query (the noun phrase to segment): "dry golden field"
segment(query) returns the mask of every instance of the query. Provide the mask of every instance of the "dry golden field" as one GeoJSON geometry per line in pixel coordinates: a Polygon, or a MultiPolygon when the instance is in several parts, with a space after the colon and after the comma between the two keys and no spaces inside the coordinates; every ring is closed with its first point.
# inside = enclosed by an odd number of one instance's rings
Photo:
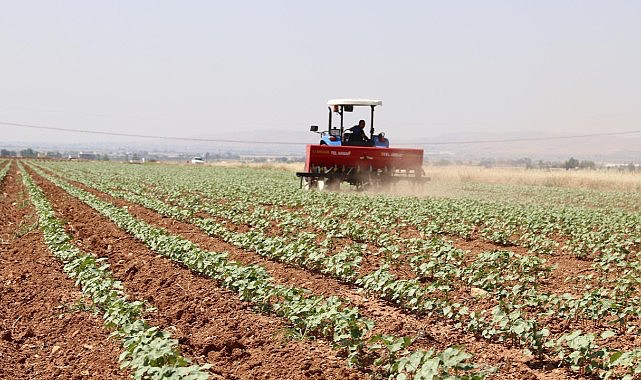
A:
{"type": "Polygon", "coordinates": [[[575,170],[553,169],[549,170],[501,167],[491,168],[476,166],[426,166],[425,170],[428,176],[435,182],[471,183],[531,185],[602,190],[637,191],[641,191],[641,172],[634,172],[602,169],[598,170],[575,170]]]}

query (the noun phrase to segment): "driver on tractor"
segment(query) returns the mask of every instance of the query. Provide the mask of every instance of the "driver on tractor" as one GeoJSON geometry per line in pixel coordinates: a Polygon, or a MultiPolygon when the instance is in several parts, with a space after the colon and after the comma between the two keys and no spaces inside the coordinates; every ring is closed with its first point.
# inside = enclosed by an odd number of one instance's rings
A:
{"type": "Polygon", "coordinates": [[[365,132],[365,120],[360,120],[358,124],[350,128],[351,134],[349,140],[350,143],[363,143],[370,144],[370,141],[365,132]]]}

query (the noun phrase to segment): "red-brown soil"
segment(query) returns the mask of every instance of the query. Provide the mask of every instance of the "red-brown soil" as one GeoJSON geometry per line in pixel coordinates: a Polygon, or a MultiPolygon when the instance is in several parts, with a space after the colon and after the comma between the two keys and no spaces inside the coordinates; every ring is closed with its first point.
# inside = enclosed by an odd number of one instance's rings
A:
{"type": "MultiPolygon", "coordinates": [[[[556,266],[549,275],[549,282],[541,287],[541,291],[547,291],[559,294],[566,293],[580,295],[582,289],[576,289],[572,282],[565,282],[566,277],[573,277],[591,271],[592,260],[586,259],[579,259],[558,248],[553,254],[545,257],[549,265],[556,266]]],[[[484,251],[509,250],[524,256],[530,255],[527,248],[520,246],[504,246],[485,240],[480,235],[468,240],[452,235],[442,235],[441,238],[452,241],[455,247],[469,251],[470,258],[484,251]]],[[[397,235],[403,238],[421,238],[422,234],[415,226],[409,225],[402,220],[397,220],[399,227],[391,229],[389,233],[397,235]]],[[[358,272],[365,274],[378,269],[381,264],[381,258],[369,254],[364,257],[358,272]]],[[[408,279],[416,276],[406,263],[402,263],[389,269],[400,279],[408,279]]],[[[337,252],[346,246],[357,242],[351,238],[346,237],[342,238],[334,238],[335,244],[332,251],[337,252]]],[[[236,225],[227,221],[226,226],[236,232],[245,232],[251,228],[246,225],[236,225]]],[[[272,220],[272,227],[267,230],[270,235],[280,236],[279,229],[276,228],[277,222],[272,220]]],[[[319,235],[319,241],[324,237],[324,232],[309,227],[305,230],[319,235]]],[[[382,247],[381,246],[369,243],[367,248],[370,253],[382,247]]],[[[280,207],[295,212],[303,212],[302,208],[280,207]]],[[[212,219],[211,215],[201,213],[200,217],[212,219]]],[[[277,206],[269,205],[262,207],[271,208],[277,206]]],[[[220,222],[225,220],[218,218],[213,218],[220,222]]]]}
{"type": "MultiPolygon", "coordinates": [[[[573,277],[595,271],[591,267],[592,262],[588,260],[582,260],[558,250],[552,255],[541,256],[546,260],[546,266],[557,266],[548,274],[548,281],[541,286],[540,291],[560,294],[569,293],[579,297],[582,293],[581,289],[575,289],[573,283],[564,281],[569,277],[573,277]]],[[[470,252],[471,257],[485,251],[508,250],[523,256],[531,256],[527,248],[516,246],[503,247],[494,243],[479,239],[467,240],[452,236],[446,236],[445,238],[451,240],[456,248],[462,249],[470,252]]]]}
{"type": "Polygon", "coordinates": [[[111,379],[128,378],[127,372],[119,369],[118,358],[120,351],[119,342],[109,338],[109,331],[104,328],[101,317],[77,309],[80,304],[91,306],[91,301],[84,298],[74,283],[62,270],[62,265],[46,248],[42,235],[37,228],[35,211],[28,201],[28,196],[14,165],[0,187],[0,214],[2,218],[0,231],[0,379],[111,379]]]}
{"type": "Polygon", "coordinates": [[[250,304],[240,301],[236,295],[218,287],[213,280],[200,276],[173,262],[157,255],[89,207],[49,182],[31,172],[38,185],[43,188],[59,217],[67,222],[68,231],[74,238],[75,243],[87,252],[107,257],[115,277],[123,282],[125,292],[134,298],[145,300],[158,311],[148,314],[148,320],[151,324],[161,326],[179,340],[182,352],[200,363],[211,363],[213,378],[242,379],[351,379],[367,378],[367,374],[347,368],[345,359],[341,357],[325,341],[293,340],[287,336],[287,327],[283,320],[255,312],[250,304]]]}
{"type": "MultiPolygon", "coordinates": [[[[417,347],[442,349],[453,344],[464,345],[466,350],[474,354],[476,362],[497,366],[501,369],[494,378],[507,379],[556,379],[575,378],[573,374],[564,369],[559,369],[532,361],[524,356],[519,348],[510,348],[503,345],[476,338],[473,334],[457,331],[451,324],[436,317],[416,317],[373,297],[368,297],[349,286],[322,275],[262,258],[258,254],[240,249],[203,233],[197,227],[162,216],[155,212],[129,202],[115,198],[72,181],[75,185],[119,206],[126,206],[132,215],[190,240],[207,250],[230,253],[230,258],[241,262],[262,265],[280,283],[307,288],[320,295],[337,295],[349,300],[360,309],[363,314],[376,322],[378,332],[399,335],[419,336],[417,347]]],[[[108,256],[116,274],[123,281],[128,292],[151,301],[159,310],[158,325],[175,324],[185,351],[198,358],[200,339],[211,339],[211,335],[203,338],[192,326],[195,321],[205,330],[212,322],[212,317],[207,317],[207,307],[195,307],[198,312],[188,313],[184,312],[162,317],[168,310],[185,309],[173,305],[171,298],[177,299],[176,294],[181,294],[185,301],[195,292],[211,292],[212,282],[154,255],[142,245],[97,214],[93,209],[68,195],[62,190],[38,176],[34,176],[47,193],[62,217],[70,223],[71,232],[85,249],[108,256]],[[163,292],[165,287],[173,287],[169,301],[159,294],[163,292]],[[186,323],[180,321],[186,314],[189,318],[186,323]],[[138,280],[130,279],[132,275],[139,276],[138,280]],[[132,280],[143,285],[137,285],[127,280],[132,280]],[[185,295],[184,288],[190,290],[185,295]],[[203,285],[194,285],[203,281],[203,285]]],[[[238,313],[247,309],[247,305],[235,303],[224,310],[230,313],[238,313]]],[[[256,323],[261,323],[255,319],[245,325],[243,331],[255,332],[256,323]]],[[[232,294],[223,292],[217,300],[229,302],[236,297],[232,294]]],[[[232,328],[229,337],[237,340],[244,335],[232,328]]],[[[237,358],[232,366],[244,366],[243,361],[237,358]]],[[[303,348],[319,342],[302,342],[303,348]]],[[[244,340],[241,352],[248,350],[244,340]]],[[[270,317],[260,316],[272,320],[278,325],[278,320],[270,317]]],[[[296,364],[288,370],[295,371],[296,364]]],[[[206,296],[198,295],[199,300],[206,296]]],[[[278,340],[272,336],[269,340],[278,340]]]]}

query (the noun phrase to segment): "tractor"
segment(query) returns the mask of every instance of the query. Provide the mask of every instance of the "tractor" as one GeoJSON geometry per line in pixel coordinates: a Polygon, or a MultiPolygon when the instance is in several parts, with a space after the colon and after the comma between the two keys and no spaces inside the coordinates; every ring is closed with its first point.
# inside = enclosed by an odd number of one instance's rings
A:
{"type": "Polygon", "coordinates": [[[376,134],[374,126],[374,111],[377,106],[382,106],[382,100],[358,99],[334,99],[327,102],[329,112],[327,130],[320,131],[318,126],[312,124],[310,131],[319,134],[320,140],[318,144],[307,145],[306,152],[305,171],[295,173],[300,179],[300,188],[324,190],[338,190],[341,183],[347,183],[359,190],[374,188],[386,189],[400,180],[407,180],[414,184],[421,184],[427,179],[422,168],[423,162],[423,150],[410,148],[389,148],[390,141],[383,132],[376,134]],[[355,107],[370,107],[369,137],[362,129],[355,127],[345,129],[345,114],[354,112],[355,107]]]}

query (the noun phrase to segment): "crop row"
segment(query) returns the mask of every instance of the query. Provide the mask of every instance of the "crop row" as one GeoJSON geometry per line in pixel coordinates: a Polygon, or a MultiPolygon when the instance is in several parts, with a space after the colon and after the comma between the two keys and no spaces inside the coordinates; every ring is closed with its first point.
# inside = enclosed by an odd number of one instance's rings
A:
{"type": "Polygon", "coordinates": [[[522,184],[478,183],[470,182],[462,184],[461,188],[468,197],[484,200],[493,200],[499,197],[511,203],[525,203],[555,206],[562,204],[586,208],[624,210],[637,212],[641,211],[641,193],[633,191],[616,191],[610,190],[606,191],[586,188],[568,188],[557,186],[528,185],[522,184]]]}
{"type": "MultiPolygon", "coordinates": [[[[625,353],[597,347],[594,343],[597,336],[579,331],[562,335],[556,339],[548,338],[549,331],[540,328],[535,320],[523,318],[523,313],[529,305],[514,305],[502,303],[494,308],[489,319],[458,305],[426,296],[434,291],[434,283],[425,287],[416,282],[397,279],[383,267],[355,281],[359,285],[405,307],[416,310],[436,310],[449,318],[459,321],[459,325],[465,321],[467,329],[477,332],[487,338],[507,339],[530,348],[532,352],[539,354],[552,350],[561,360],[574,367],[589,371],[599,372],[604,376],[613,373],[615,367],[627,367],[623,361],[636,356],[635,352],[625,353]],[[575,342],[589,342],[589,350],[575,342]]],[[[278,242],[274,243],[274,237],[267,237],[256,231],[248,233],[233,233],[214,221],[206,219],[195,219],[193,223],[220,236],[233,243],[283,261],[296,264],[333,275],[345,281],[353,281],[350,269],[358,265],[358,252],[338,254],[328,258],[318,251],[314,253],[312,241],[307,241],[307,245],[295,247],[278,242]]],[[[175,208],[147,197],[129,196],[129,200],[135,201],[164,214],[177,218],[184,218],[194,213],[189,210],[175,208]]],[[[543,301],[558,303],[562,308],[576,311],[591,308],[590,304],[580,300],[562,300],[548,296],[543,301]]],[[[480,268],[484,270],[483,263],[491,263],[501,258],[495,254],[480,261],[480,268]]],[[[509,264],[515,259],[505,252],[503,259],[509,264]]],[[[612,332],[603,332],[602,339],[611,337],[612,332]]],[[[526,268],[531,264],[525,263],[519,267],[526,268]]],[[[535,295],[540,301],[542,295],[535,295]]]]}
{"type": "MultiPolygon", "coordinates": [[[[199,170],[179,168],[165,168],[145,167],[144,172],[137,168],[120,168],[109,180],[136,179],[143,182],[143,187],[152,188],[154,183],[173,183],[175,189],[185,193],[206,194],[204,201],[226,199],[233,193],[234,199],[243,200],[257,199],[266,204],[311,210],[333,206],[329,216],[358,221],[367,229],[373,225],[394,226],[413,225],[428,237],[436,233],[453,235],[468,239],[478,237],[502,245],[518,245],[526,247],[536,253],[554,253],[558,247],[578,257],[591,258],[601,253],[627,255],[639,250],[641,231],[641,218],[638,214],[617,210],[597,210],[575,207],[527,204],[507,204],[469,199],[421,199],[410,197],[391,197],[379,196],[375,198],[352,195],[343,195],[296,192],[290,181],[279,181],[279,172],[269,172],[274,178],[266,179],[256,171],[245,173],[240,170],[199,170]]],[[[114,168],[106,167],[106,172],[114,168]]]]}
{"type": "MultiPolygon", "coordinates": [[[[98,188],[115,196],[134,198],[130,200],[152,208],[150,195],[163,198],[170,204],[179,205],[183,210],[168,208],[163,202],[157,207],[177,218],[187,218],[195,214],[205,212],[216,218],[221,218],[236,224],[246,224],[264,234],[269,226],[275,223],[281,231],[280,236],[271,236],[276,240],[283,240],[282,237],[290,238],[295,237],[306,240],[296,244],[302,247],[313,240],[323,239],[319,245],[328,250],[338,238],[347,237],[358,244],[350,244],[349,251],[358,251],[363,249],[363,242],[378,247],[380,251],[373,253],[385,262],[397,267],[404,258],[413,270],[421,277],[425,278],[432,274],[430,262],[426,262],[423,252],[444,251],[454,252],[459,260],[464,256],[464,251],[455,249],[449,242],[437,237],[428,239],[404,238],[389,232],[388,226],[376,228],[372,227],[364,228],[350,220],[341,221],[325,214],[327,208],[318,208],[310,211],[310,215],[301,215],[297,212],[291,212],[275,208],[269,209],[259,206],[252,207],[244,201],[231,201],[223,204],[207,202],[199,203],[199,199],[189,195],[176,195],[171,191],[165,191],[165,185],[146,191],[133,184],[119,184],[127,193],[113,189],[113,182],[104,183],[75,176],[74,179],[79,180],[91,187],[98,188]],[[305,233],[301,234],[300,229],[305,229],[305,233]],[[316,231],[324,231],[319,235],[316,231]]],[[[528,256],[519,261],[523,265],[511,268],[510,281],[524,286],[532,285],[532,272],[536,270],[538,275],[544,275],[547,268],[541,264],[545,261],[528,256]],[[520,273],[525,276],[521,282],[520,273]]],[[[503,277],[494,274],[492,278],[480,278],[480,271],[488,268],[472,268],[469,274],[471,285],[489,289],[495,287],[497,281],[505,281],[503,277]]]]}
{"type": "Polygon", "coordinates": [[[177,340],[171,338],[169,333],[147,324],[141,317],[145,303],[138,301],[131,301],[123,291],[121,283],[114,279],[105,258],[98,258],[93,255],[81,252],[73,243],[71,237],[65,232],[63,223],[57,218],[50,204],[43,193],[19,163],[24,185],[28,190],[39,219],[39,227],[43,234],[45,242],[52,254],[64,264],[63,269],[68,276],[76,280],[76,284],[93,300],[94,304],[102,310],[105,324],[108,328],[115,328],[113,335],[119,338],[124,349],[119,358],[123,367],[132,369],[134,379],[208,379],[207,366],[192,365],[190,360],[180,355],[177,340]]]}
{"type": "MultiPolygon", "coordinates": [[[[524,318],[524,305],[513,305],[504,303],[492,309],[490,319],[483,317],[483,313],[472,312],[458,304],[430,296],[449,289],[440,281],[422,284],[415,280],[399,280],[385,266],[360,278],[354,273],[361,260],[360,250],[349,247],[332,256],[326,256],[306,234],[290,242],[285,239],[266,235],[258,230],[241,233],[232,231],[214,220],[192,217],[190,221],[207,232],[242,248],[252,250],[268,258],[327,274],[376,294],[405,308],[418,312],[436,312],[456,321],[460,325],[467,323],[466,328],[488,338],[511,341],[529,347],[531,351],[539,355],[549,350],[565,360],[570,366],[590,371],[599,369],[592,360],[588,360],[579,354],[610,358],[599,365],[609,373],[610,361],[616,360],[618,353],[609,354],[609,349],[598,349],[594,344],[595,335],[576,332],[562,335],[557,339],[548,339],[549,330],[540,328],[535,320],[524,318]],[[586,350],[574,341],[590,341],[593,350],[586,350]]],[[[499,278],[511,268],[536,268],[538,263],[534,258],[515,259],[509,250],[484,253],[469,267],[467,273],[455,266],[451,259],[449,267],[439,265],[433,261],[424,261],[422,265],[431,268],[439,267],[443,278],[451,278],[453,274],[458,275],[466,274],[471,282],[480,285],[497,284],[491,280],[499,278]],[[503,269],[496,263],[506,265],[503,269]]],[[[530,308],[535,300],[545,302],[548,307],[555,302],[565,318],[593,309],[585,300],[561,299],[552,295],[537,294],[525,286],[511,288],[512,294],[522,292],[521,296],[529,301],[530,308]]],[[[189,210],[173,207],[148,197],[128,195],[124,198],[179,220],[190,214],[189,210]]],[[[437,253],[450,253],[458,251],[441,248],[437,253]]],[[[536,270],[526,270],[522,272],[534,274],[533,283],[536,279],[536,270]]],[[[607,332],[601,336],[608,338],[611,333],[607,332]]],[[[610,313],[611,309],[605,308],[604,313],[610,313]]]]}
{"type": "MultiPolygon", "coordinates": [[[[327,238],[319,243],[316,242],[316,235],[310,232],[300,233],[296,236],[273,236],[266,233],[264,228],[257,227],[248,232],[240,233],[232,231],[222,223],[210,218],[194,217],[196,213],[206,212],[217,217],[228,218],[235,223],[246,221],[247,214],[243,215],[242,209],[220,211],[217,206],[195,205],[187,201],[182,203],[183,208],[167,204],[148,195],[111,190],[104,186],[98,186],[100,190],[143,206],[170,217],[193,223],[208,233],[245,249],[252,250],[270,259],[301,266],[305,268],[335,277],[342,281],[365,285],[365,289],[386,288],[386,284],[380,284],[381,278],[386,278],[385,283],[401,283],[414,296],[410,299],[405,296],[397,299],[391,294],[387,297],[409,309],[425,311],[433,308],[435,301],[420,302],[422,295],[452,290],[450,283],[443,281],[433,281],[426,287],[421,287],[417,280],[397,280],[385,267],[364,276],[358,276],[356,270],[362,262],[364,245],[360,244],[349,245],[336,254],[329,255],[327,247],[331,244],[331,238],[327,238]]],[[[501,275],[517,268],[522,272],[514,272],[512,276],[514,280],[518,280],[518,274],[524,273],[526,285],[534,282],[531,277],[535,277],[541,262],[531,258],[510,261],[504,260],[507,267],[494,270],[487,265],[492,261],[492,254],[507,254],[509,259],[514,259],[512,252],[487,252],[486,257],[462,271],[454,262],[462,256],[463,252],[440,240],[425,241],[413,239],[414,245],[421,245],[413,251],[423,253],[413,257],[413,267],[425,281],[430,277],[438,277],[442,280],[455,278],[464,279],[471,285],[480,286],[489,290],[499,287],[499,282],[505,281],[501,275]],[[449,256],[449,262],[437,261],[443,252],[449,256]],[[439,273],[431,269],[440,267],[439,273]]],[[[270,225],[265,214],[260,214],[255,210],[250,215],[256,226],[270,225]]],[[[84,180],[85,185],[93,186],[97,184],[84,180]]],[[[302,225],[293,219],[287,220],[297,225],[302,225]]],[[[391,251],[392,246],[385,249],[391,251]]]]}
{"type": "MultiPolygon", "coordinates": [[[[11,166],[11,162],[10,161],[1,169],[0,170],[0,183],[2,183],[2,181],[7,174],[11,166]]],[[[4,160],[3,162],[0,162],[0,166],[2,166],[4,164],[4,160]]]]}
{"type": "MultiPolygon", "coordinates": [[[[390,265],[399,266],[404,259],[421,279],[447,279],[441,283],[441,288],[450,286],[451,279],[464,279],[467,284],[508,297],[520,297],[520,292],[506,291],[503,285],[510,284],[512,289],[528,289],[547,279],[551,267],[544,264],[545,260],[532,255],[521,256],[507,250],[484,252],[474,257],[474,263],[468,267],[460,266],[466,255],[462,250],[456,249],[448,242],[434,235],[430,239],[402,238],[395,234],[388,233],[384,226],[363,228],[349,219],[342,223],[334,218],[323,215],[324,208],[313,209],[310,216],[299,217],[294,213],[268,211],[256,206],[252,212],[247,212],[247,206],[232,204],[200,204],[185,196],[167,198],[187,209],[173,216],[184,216],[190,213],[205,212],[217,218],[223,218],[235,224],[247,224],[258,230],[263,230],[273,222],[287,235],[294,235],[296,229],[308,227],[326,231],[322,247],[331,247],[332,238],[346,236],[354,241],[375,244],[380,247],[379,253],[390,265]],[[446,258],[448,262],[433,260],[435,256],[446,258]]],[[[633,261],[628,264],[617,256],[604,254],[595,259],[595,270],[605,275],[568,280],[580,285],[588,280],[584,286],[586,291],[575,304],[601,304],[597,313],[585,313],[584,317],[596,320],[613,313],[613,308],[627,310],[622,316],[620,310],[615,310],[619,322],[638,315],[640,299],[634,295],[638,287],[639,261],[633,261]],[[617,276],[612,276],[609,270],[616,259],[617,276]],[[595,290],[594,282],[599,283],[595,290]]],[[[318,235],[308,232],[298,235],[298,239],[314,240],[318,235]]],[[[566,310],[573,310],[574,314],[562,317],[581,317],[581,309],[562,306],[566,310]]],[[[126,190],[133,191],[143,202],[150,192],[140,193],[130,187],[126,190]]],[[[559,304],[558,296],[550,295],[550,303],[559,304]]],[[[351,252],[360,250],[359,245],[355,243],[351,252]]],[[[112,190],[112,195],[129,196],[112,190]]],[[[574,297],[565,295],[570,303],[574,297]]],[[[102,185],[101,191],[106,191],[102,185]]]]}
{"type": "Polygon", "coordinates": [[[262,311],[271,312],[288,319],[300,336],[313,336],[328,339],[338,347],[347,350],[352,363],[363,364],[375,358],[375,364],[388,376],[404,375],[423,376],[448,376],[461,373],[461,378],[483,378],[483,372],[474,372],[476,366],[469,363],[470,356],[455,346],[438,353],[431,350],[408,351],[412,340],[406,337],[398,338],[386,336],[365,337],[374,323],[359,316],[358,309],[345,307],[343,301],[336,297],[327,298],[311,295],[302,289],[274,284],[263,268],[253,265],[247,266],[228,260],[224,254],[204,251],[190,241],[171,235],[162,229],[151,226],[131,216],[126,210],[104,201],[85,191],[72,186],[35,168],[35,170],[71,195],[79,199],[149,246],[152,250],[183,264],[196,272],[206,275],[218,281],[224,286],[237,292],[242,299],[256,304],[262,311]]]}
{"type": "MultiPolygon", "coordinates": [[[[408,257],[412,268],[423,282],[428,281],[428,286],[422,287],[415,282],[404,280],[402,288],[407,288],[410,298],[396,294],[387,297],[407,308],[420,311],[444,303],[431,299],[421,300],[425,295],[454,290],[455,280],[461,281],[464,287],[473,286],[484,290],[505,303],[505,310],[512,311],[511,302],[525,303],[530,308],[537,307],[541,316],[568,319],[586,318],[593,321],[610,320],[624,333],[629,323],[634,323],[641,312],[641,301],[634,291],[638,281],[638,267],[627,268],[614,282],[612,289],[601,287],[591,288],[578,297],[537,292],[535,287],[552,269],[536,256],[521,256],[509,251],[490,251],[480,253],[469,266],[463,265],[464,252],[441,239],[435,238],[427,240],[398,238],[380,231],[382,237],[378,244],[389,244],[380,250],[388,255],[390,264],[398,263],[401,250],[408,257]]],[[[306,232],[293,237],[268,236],[260,226],[269,226],[271,221],[266,219],[271,213],[253,211],[249,214],[239,207],[221,209],[221,204],[207,205],[196,204],[191,200],[172,199],[184,208],[178,208],[164,203],[149,196],[149,191],[143,196],[132,187],[133,194],[111,189],[107,186],[79,178],[86,184],[154,210],[170,217],[190,221],[207,232],[247,249],[252,249],[264,256],[332,275],[344,281],[355,280],[355,272],[362,260],[362,245],[354,244],[331,256],[326,255],[329,238],[319,244],[315,243],[316,235],[306,232]],[[230,220],[234,223],[247,223],[247,217],[251,218],[256,228],[246,233],[235,233],[217,221],[190,216],[204,211],[216,217],[230,220]]],[[[400,282],[383,267],[372,279],[365,276],[364,284],[381,289],[388,289],[387,283],[400,282]]],[[[291,225],[307,225],[293,215],[287,222],[291,225]]],[[[362,234],[367,237],[378,235],[370,232],[362,234]]],[[[325,219],[318,217],[319,223],[324,223],[325,219]]],[[[332,224],[326,224],[327,228],[331,228],[332,224]]]]}
{"type": "MultiPolygon", "coordinates": [[[[213,203],[203,199],[199,200],[197,195],[181,193],[181,183],[174,181],[164,181],[162,186],[137,188],[130,185],[136,181],[116,181],[110,177],[110,184],[117,183],[138,194],[142,191],[146,194],[155,193],[183,207],[191,207],[192,211],[203,210],[213,215],[223,217],[235,223],[245,223],[257,227],[269,225],[270,220],[260,220],[268,215],[273,222],[275,213],[282,220],[277,224],[284,232],[293,231],[311,224],[315,228],[327,231],[330,246],[332,237],[348,236],[356,241],[364,241],[382,246],[381,252],[390,257],[394,265],[398,265],[403,256],[408,256],[412,268],[421,275],[428,274],[429,263],[422,263],[423,259],[410,256],[414,252],[430,251],[432,247],[448,246],[435,232],[424,232],[424,239],[406,239],[389,232],[393,227],[403,229],[403,223],[393,225],[399,219],[393,216],[398,210],[391,210],[385,205],[391,202],[386,197],[376,202],[376,207],[355,203],[352,198],[347,206],[332,195],[328,195],[323,202],[318,202],[318,197],[309,195],[310,206],[290,213],[276,212],[273,206],[268,212],[258,206],[254,206],[254,212],[246,212],[252,209],[250,204],[270,202],[258,197],[250,201],[243,194],[242,187],[235,191],[226,184],[207,187],[204,184],[192,187],[215,190],[213,199],[233,199],[222,203],[213,203]],[[355,222],[367,219],[362,210],[370,214],[369,219],[376,222],[366,224],[355,222]],[[297,214],[302,210],[308,211],[310,215],[304,218],[297,218],[297,214]],[[380,211],[381,209],[390,211],[388,216],[380,211]],[[221,193],[220,188],[226,190],[221,193]]],[[[566,279],[585,288],[585,293],[578,297],[579,301],[570,301],[577,305],[596,304],[597,313],[589,313],[586,317],[596,320],[600,319],[613,308],[606,305],[613,305],[616,309],[625,310],[623,314],[618,310],[614,313],[619,321],[626,321],[639,310],[640,300],[638,296],[639,284],[639,260],[630,254],[611,252],[595,256],[593,267],[597,275],[566,279]]],[[[524,277],[516,273],[518,278],[510,283],[528,287],[532,285],[530,273],[524,273],[524,277]]],[[[475,282],[483,284],[488,280],[491,287],[499,276],[490,277],[485,276],[475,282]]],[[[532,235],[531,239],[550,242],[552,241],[532,235]]],[[[524,260],[538,260],[527,255],[524,260]]],[[[580,310],[575,307],[562,308],[568,310],[580,310]]],[[[551,302],[559,303],[553,295],[551,302]]],[[[545,276],[545,270],[537,273],[545,276]]],[[[576,298],[565,294],[564,298],[576,298]]],[[[639,241],[638,233],[633,240],[639,241]]],[[[95,174],[92,181],[97,181],[95,174]]]]}

